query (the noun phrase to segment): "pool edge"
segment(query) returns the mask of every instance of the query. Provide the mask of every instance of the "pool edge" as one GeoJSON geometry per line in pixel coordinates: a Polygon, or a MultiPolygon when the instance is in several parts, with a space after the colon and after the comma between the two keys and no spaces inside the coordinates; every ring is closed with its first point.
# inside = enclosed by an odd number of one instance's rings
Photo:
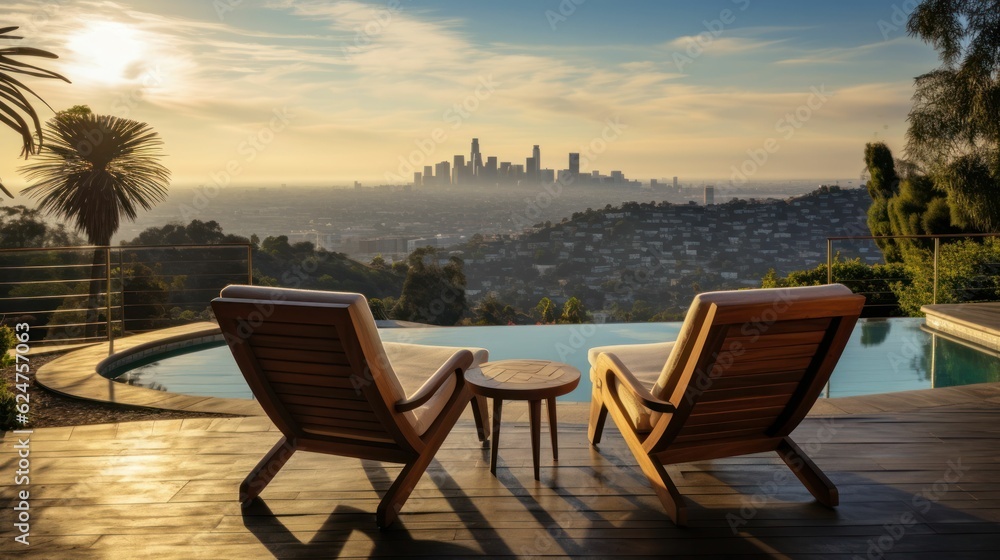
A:
{"type": "Polygon", "coordinates": [[[203,344],[207,339],[217,339],[222,336],[218,325],[207,321],[116,339],[114,353],[108,356],[108,342],[68,353],[40,367],[35,373],[36,382],[46,389],[69,397],[130,406],[154,409],[261,417],[264,413],[256,400],[186,395],[134,386],[116,382],[100,374],[106,370],[172,347],[203,344]]]}

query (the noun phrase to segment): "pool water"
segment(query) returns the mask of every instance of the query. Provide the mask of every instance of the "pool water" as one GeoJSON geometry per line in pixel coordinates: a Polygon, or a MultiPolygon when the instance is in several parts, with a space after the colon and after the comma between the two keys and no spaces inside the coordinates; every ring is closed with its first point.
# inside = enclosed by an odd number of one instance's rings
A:
{"type": "MultiPolygon", "coordinates": [[[[833,397],[874,394],[1000,381],[1000,358],[921,330],[923,318],[861,319],[823,395],[833,397]]],[[[491,360],[519,358],[547,359],[568,363],[579,369],[583,376],[579,387],[562,399],[573,401],[589,401],[591,391],[586,350],[595,346],[675,340],[682,323],[634,323],[628,324],[519,326],[432,328],[392,328],[379,330],[383,340],[436,345],[485,347],[489,349],[491,360]]],[[[248,399],[252,396],[227,346],[220,342],[215,345],[203,345],[165,354],[154,361],[138,362],[125,371],[114,371],[108,375],[124,383],[183,394],[248,399]]]]}

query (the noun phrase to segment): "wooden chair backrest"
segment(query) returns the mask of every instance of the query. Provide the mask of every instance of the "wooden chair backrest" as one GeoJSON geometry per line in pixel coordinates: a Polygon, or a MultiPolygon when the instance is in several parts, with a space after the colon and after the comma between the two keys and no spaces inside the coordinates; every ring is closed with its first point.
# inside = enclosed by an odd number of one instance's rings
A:
{"type": "Polygon", "coordinates": [[[281,432],[289,437],[333,445],[340,454],[377,459],[392,459],[398,450],[411,452],[420,441],[412,426],[392,408],[402,394],[386,359],[378,356],[381,345],[364,297],[359,294],[326,293],[317,299],[315,292],[232,285],[212,302],[213,310],[240,369],[262,407],[281,432]],[[363,333],[376,340],[365,340],[358,333],[363,333]]]}
{"type": "Polygon", "coordinates": [[[661,394],[677,406],[675,414],[659,416],[654,428],[658,450],[666,447],[712,445],[728,441],[746,441],[753,438],[772,440],[786,436],[796,427],[813,405],[828,381],[861,313],[865,298],[851,293],[845,286],[833,286],[703,294],[695,304],[704,320],[677,343],[689,345],[687,362],[678,364],[665,380],[661,394]]]}

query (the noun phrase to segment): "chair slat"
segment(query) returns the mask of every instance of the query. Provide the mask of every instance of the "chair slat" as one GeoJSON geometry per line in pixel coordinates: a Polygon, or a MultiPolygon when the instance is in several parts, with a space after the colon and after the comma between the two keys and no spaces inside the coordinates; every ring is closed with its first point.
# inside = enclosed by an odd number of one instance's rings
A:
{"type": "Polygon", "coordinates": [[[311,386],[341,389],[347,394],[359,394],[356,390],[356,386],[350,379],[343,377],[335,377],[327,375],[307,374],[303,374],[275,371],[265,371],[265,377],[272,383],[284,383],[311,386]]]}
{"type": "MultiPolygon", "coordinates": [[[[784,410],[784,406],[779,406],[755,408],[747,408],[747,404],[731,404],[730,409],[722,409],[709,413],[700,413],[692,414],[689,418],[687,424],[692,425],[711,424],[739,420],[750,420],[762,418],[769,418],[773,419],[784,410]]],[[[722,401],[722,403],[736,403],[740,401],[722,401]]]]}
{"type": "Polygon", "coordinates": [[[280,382],[274,381],[271,385],[276,394],[283,396],[308,396],[318,398],[337,400],[342,400],[350,402],[357,401],[361,403],[364,408],[371,409],[370,405],[361,391],[353,388],[349,389],[333,387],[321,387],[314,385],[304,385],[293,383],[280,382]]]}
{"type": "Polygon", "coordinates": [[[281,335],[255,334],[253,338],[253,343],[255,347],[266,348],[297,349],[306,350],[326,351],[344,353],[344,348],[342,343],[338,339],[332,338],[323,338],[312,336],[295,336],[281,335]]]}
{"type": "Polygon", "coordinates": [[[807,330],[800,332],[772,333],[770,332],[758,335],[746,336],[741,334],[742,326],[732,326],[727,333],[727,342],[732,343],[739,343],[745,348],[750,349],[780,347],[789,345],[818,344],[823,338],[826,330],[807,330]]]}
{"type": "Polygon", "coordinates": [[[742,359],[734,360],[732,364],[727,367],[723,364],[719,364],[717,369],[713,371],[710,366],[707,373],[711,376],[716,377],[735,375],[748,375],[786,371],[805,370],[812,362],[812,356],[804,357],[780,358],[769,360],[746,361],[742,359]]]}
{"type": "Polygon", "coordinates": [[[339,352],[283,348],[277,348],[261,347],[254,344],[254,352],[258,359],[263,359],[296,362],[313,363],[340,366],[350,369],[350,364],[345,353],[339,352]]]}
{"type": "Polygon", "coordinates": [[[776,416],[774,415],[757,418],[746,419],[708,424],[692,425],[689,423],[680,431],[678,438],[690,435],[714,436],[716,434],[728,434],[733,431],[757,428],[756,433],[762,432],[763,429],[773,424],[776,416]]]}
{"type": "Polygon", "coordinates": [[[710,388],[715,390],[732,389],[737,389],[749,386],[755,386],[779,384],[784,383],[798,383],[806,373],[804,369],[785,372],[721,376],[712,380],[710,388]]]}
{"type": "Polygon", "coordinates": [[[799,383],[781,383],[766,385],[741,387],[736,389],[710,389],[704,392],[699,400],[699,404],[702,402],[715,402],[736,399],[743,399],[753,397],[771,397],[784,396],[786,401],[791,394],[797,389],[799,383]]]}
{"type": "Polygon", "coordinates": [[[290,403],[286,398],[286,405],[288,409],[299,417],[321,415],[332,419],[354,421],[360,421],[372,423],[379,423],[378,418],[369,410],[348,409],[330,406],[332,404],[339,404],[335,401],[325,400],[322,405],[290,403]]]}
{"type": "Polygon", "coordinates": [[[363,379],[364,375],[356,371],[352,367],[318,363],[299,362],[287,360],[280,360],[260,359],[259,361],[263,369],[268,372],[277,372],[316,375],[341,379],[363,379]]]}
{"type": "Polygon", "coordinates": [[[304,388],[304,394],[298,394],[286,391],[275,390],[282,396],[282,400],[289,405],[299,405],[321,407],[349,411],[370,411],[372,406],[365,400],[360,400],[363,397],[358,393],[359,400],[344,399],[341,392],[332,396],[321,396],[317,395],[317,388],[313,387],[293,386],[304,388]]]}

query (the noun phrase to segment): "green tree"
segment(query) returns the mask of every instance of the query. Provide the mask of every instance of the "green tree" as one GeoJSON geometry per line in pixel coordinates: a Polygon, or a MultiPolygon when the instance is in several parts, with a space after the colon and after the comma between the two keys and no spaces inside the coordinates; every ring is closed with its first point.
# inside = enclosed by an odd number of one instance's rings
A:
{"type": "MultiPolygon", "coordinates": [[[[941,246],[939,258],[937,303],[960,303],[982,301],[995,301],[1000,299],[1000,276],[996,272],[1000,262],[1000,239],[989,238],[980,242],[976,240],[963,240],[941,246]]],[[[921,307],[933,302],[934,276],[931,262],[910,266],[911,281],[894,285],[893,289],[898,295],[900,307],[910,316],[922,316],[921,307]]]]}
{"type": "MultiPolygon", "coordinates": [[[[27,158],[41,148],[43,140],[41,125],[36,111],[24,93],[30,94],[47,106],[44,100],[21,82],[15,75],[29,76],[62,80],[69,83],[68,79],[54,72],[15,59],[15,57],[59,58],[54,53],[29,47],[0,47],[0,122],[13,130],[21,136],[22,151],[21,156],[27,158]],[[37,135],[38,144],[34,143],[37,135]]],[[[19,40],[23,37],[10,35],[18,26],[0,28],[0,40],[19,40]]],[[[0,190],[9,197],[13,196],[0,182],[0,190]]]]}
{"type": "Polygon", "coordinates": [[[510,305],[503,302],[494,294],[490,293],[477,304],[473,310],[473,324],[480,326],[501,325],[524,324],[526,317],[519,313],[510,305]]]}
{"type": "Polygon", "coordinates": [[[559,319],[559,323],[566,324],[580,324],[589,322],[590,318],[588,313],[582,301],[575,296],[569,298],[563,307],[563,311],[559,319]]]}
{"type": "MultiPolygon", "coordinates": [[[[865,148],[865,163],[870,177],[867,185],[869,193],[873,201],[867,212],[867,221],[870,232],[874,236],[885,236],[892,235],[891,222],[889,216],[889,201],[898,191],[898,177],[896,173],[894,160],[891,151],[885,143],[868,143],[865,148]]],[[[888,239],[880,239],[875,241],[883,253],[886,262],[898,262],[902,261],[902,256],[894,240],[888,239]]]]}
{"type": "MultiPolygon", "coordinates": [[[[85,235],[90,244],[101,246],[110,245],[112,237],[119,228],[123,217],[135,221],[140,207],[147,211],[166,197],[170,171],[159,162],[162,142],[157,133],[145,123],[112,116],[95,115],[85,107],[77,106],[66,112],[59,113],[45,124],[45,134],[48,141],[35,160],[22,168],[25,176],[34,183],[24,191],[30,197],[39,199],[39,208],[70,222],[85,235]]],[[[87,323],[96,322],[103,252],[95,249],[90,294],[91,300],[87,323]]],[[[96,335],[96,327],[88,327],[88,336],[96,335]]]]}
{"type": "MultiPolygon", "coordinates": [[[[911,268],[901,263],[877,264],[870,266],[861,262],[860,258],[845,260],[838,253],[833,260],[833,280],[846,286],[856,293],[865,295],[867,299],[863,316],[896,316],[907,313],[907,309],[902,311],[898,291],[914,282],[914,275],[911,268]]],[[[769,288],[824,285],[827,281],[827,267],[825,263],[811,269],[791,272],[784,278],[778,276],[772,268],[762,280],[761,288],[769,288]]]]}
{"type": "Polygon", "coordinates": [[[1000,229],[1000,141],[1000,60],[1000,4],[995,0],[924,0],[911,14],[907,27],[909,33],[932,45],[938,52],[943,65],[917,78],[914,105],[909,114],[910,127],[907,132],[907,148],[909,155],[928,168],[937,186],[947,192],[958,225],[973,227],[981,231],[995,231],[1000,229]]]}
{"type": "Polygon", "coordinates": [[[467,308],[465,292],[466,280],[463,269],[464,264],[462,260],[456,257],[450,257],[444,267],[438,264],[439,251],[431,246],[415,250],[407,259],[408,269],[400,297],[392,312],[393,317],[402,320],[446,326],[455,325],[465,313],[467,308]]]}
{"type": "Polygon", "coordinates": [[[17,248],[40,247],[44,245],[46,235],[49,229],[41,217],[39,211],[21,205],[12,207],[0,207],[0,248],[17,248]]]}
{"type": "MultiPolygon", "coordinates": [[[[963,230],[953,225],[952,208],[945,193],[937,189],[932,178],[919,172],[918,167],[910,162],[894,161],[890,149],[883,143],[868,143],[865,152],[866,163],[871,177],[867,185],[873,202],[868,211],[868,224],[873,236],[911,236],[959,233],[963,230]]],[[[917,239],[880,239],[875,241],[882,251],[886,262],[917,262],[929,259],[932,241],[917,239]]]]}
{"type": "Polygon", "coordinates": [[[536,319],[543,324],[552,324],[556,322],[556,318],[559,313],[557,305],[548,297],[543,297],[534,308],[534,314],[536,319]]]}

